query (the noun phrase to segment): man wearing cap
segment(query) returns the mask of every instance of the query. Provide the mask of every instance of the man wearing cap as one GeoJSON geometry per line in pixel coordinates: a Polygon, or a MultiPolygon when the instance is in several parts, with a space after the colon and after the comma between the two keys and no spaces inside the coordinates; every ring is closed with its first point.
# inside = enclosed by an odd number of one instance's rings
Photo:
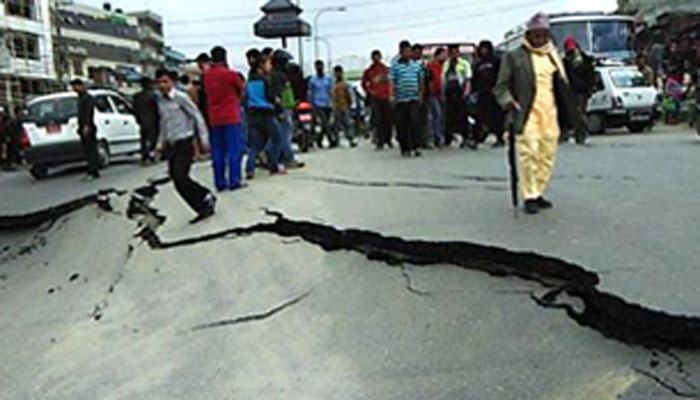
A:
{"type": "MultiPolygon", "coordinates": [[[[584,53],[580,48],[575,38],[570,35],[565,41],[565,48],[566,54],[564,60],[565,71],[571,83],[571,87],[576,97],[577,104],[582,114],[585,114],[588,102],[595,86],[595,71],[593,58],[584,53]]],[[[586,141],[587,135],[586,129],[575,129],[575,135],[576,143],[580,145],[584,145],[586,141]]]]}
{"type": "Polygon", "coordinates": [[[73,90],[78,96],[78,133],[80,137],[82,147],[88,162],[88,171],[83,179],[89,181],[100,177],[99,170],[99,156],[97,146],[97,127],[94,121],[95,111],[95,100],[88,92],[85,84],[81,79],[76,79],[70,82],[73,90]]]}
{"type": "Polygon", "coordinates": [[[521,45],[504,56],[494,92],[499,103],[509,113],[508,122],[510,134],[517,135],[516,145],[519,155],[520,175],[520,192],[525,201],[525,209],[528,214],[537,214],[540,210],[553,208],[553,204],[543,197],[551,178],[560,134],[560,121],[568,120],[576,126],[583,122],[568,81],[563,63],[550,39],[550,25],[548,15],[539,12],[529,21],[527,31],[521,45]]]}

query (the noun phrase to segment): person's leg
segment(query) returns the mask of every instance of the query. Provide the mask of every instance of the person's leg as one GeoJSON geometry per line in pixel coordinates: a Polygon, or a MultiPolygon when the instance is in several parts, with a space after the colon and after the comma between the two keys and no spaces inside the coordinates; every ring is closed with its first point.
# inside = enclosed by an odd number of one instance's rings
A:
{"type": "Polygon", "coordinates": [[[243,143],[242,139],[243,133],[241,124],[233,124],[226,127],[226,135],[229,175],[228,189],[232,190],[240,187],[241,183],[241,159],[243,151],[243,143]]]}
{"type": "Polygon", "coordinates": [[[292,144],[292,139],[294,128],[292,120],[292,115],[291,111],[285,111],[285,119],[281,123],[283,131],[281,151],[282,151],[281,158],[283,164],[288,165],[294,162],[295,156],[292,144]]]}
{"type": "Polygon", "coordinates": [[[376,128],[376,146],[381,149],[386,145],[388,145],[391,139],[391,130],[392,128],[390,116],[390,106],[388,101],[376,99],[375,102],[375,110],[376,114],[375,118],[376,128]]]}
{"type": "Polygon", "coordinates": [[[398,137],[401,153],[405,155],[410,153],[410,147],[407,136],[410,134],[409,131],[411,122],[410,119],[409,103],[403,102],[397,103],[395,108],[396,114],[396,124],[398,137]]]}
{"type": "Polygon", "coordinates": [[[456,101],[451,98],[447,98],[445,105],[445,112],[446,122],[444,134],[444,143],[446,146],[450,146],[454,138],[454,134],[455,130],[458,125],[457,121],[456,123],[458,113],[456,101]]]}
{"type": "Polygon", "coordinates": [[[227,142],[227,126],[217,126],[210,129],[209,139],[211,148],[212,164],[215,186],[218,191],[226,190],[228,187],[225,170],[226,166],[227,142]]]}
{"type": "Polygon", "coordinates": [[[190,171],[193,160],[194,149],[193,140],[182,140],[173,146],[169,160],[169,171],[176,190],[189,207],[198,214],[205,212],[210,205],[206,201],[211,192],[190,178],[190,171]]]}
{"type": "Polygon", "coordinates": [[[559,140],[559,134],[556,132],[550,132],[538,138],[538,146],[539,150],[537,154],[537,191],[539,195],[538,198],[541,198],[545,192],[551,179],[555,163],[559,140]]]}
{"type": "Polygon", "coordinates": [[[265,115],[261,121],[261,130],[268,139],[270,145],[267,150],[268,168],[271,173],[275,173],[279,172],[279,166],[280,168],[279,160],[280,158],[279,153],[281,138],[279,126],[276,122],[274,116],[269,116],[265,115]]]}
{"type": "Polygon", "coordinates": [[[97,140],[96,133],[93,129],[92,131],[85,135],[81,135],[81,141],[83,149],[85,153],[88,165],[88,174],[94,177],[99,177],[99,156],[97,146],[97,140]]]}
{"type": "Polygon", "coordinates": [[[523,133],[516,138],[516,144],[518,153],[519,169],[519,187],[523,201],[530,201],[538,199],[541,194],[539,190],[538,175],[538,165],[539,141],[537,137],[527,133],[523,133]]]}
{"type": "Polygon", "coordinates": [[[422,114],[423,110],[419,101],[409,103],[410,128],[408,137],[410,150],[418,153],[418,151],[423,145],[423,131],[422,126],[423,118],[422,114]]]}
{"type": "Polygon", "coordinates": [[[312,112],[313,118],[312,123],[312,135],[311,142],[316,142],[316,144],[319,149],[322,148],[323,142],[323,114],[322,109],[318,107],[314,107],[312,112]]]}
{"type": "Polygon", "coordinates": [[[355,137],[354,132],[352,128],[351,117],[351,112],[348,108],[343,114],[342,117],[344,121],[343,123],[343,127],[345,134],[346,139],[351,147],[356,147],[355,141],[355,137]]]}

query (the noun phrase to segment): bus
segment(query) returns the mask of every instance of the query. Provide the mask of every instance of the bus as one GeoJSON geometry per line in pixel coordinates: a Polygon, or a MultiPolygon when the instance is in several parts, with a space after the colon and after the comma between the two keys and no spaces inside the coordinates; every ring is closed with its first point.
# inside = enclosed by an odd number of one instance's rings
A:
{"type": "MultiPolygon", "coordinates": [[[[585,52],[599,59],[614,61],[627,61],[635,58],[634,43],[635,21],[634,17],[621,15],[609,14],[602,12],[580,12],[576,13],[566,13],[550,14],[552,40],[563,55],[564,51],[564,43],[566,38],[570,36],[575,38],[581,49],[585,52]]],[[[526,25],[523,24],[507,32],[504,36],[504,40],[497,48],[501,51],[508,51],[518,47],[526,31],[526,25]]]]}

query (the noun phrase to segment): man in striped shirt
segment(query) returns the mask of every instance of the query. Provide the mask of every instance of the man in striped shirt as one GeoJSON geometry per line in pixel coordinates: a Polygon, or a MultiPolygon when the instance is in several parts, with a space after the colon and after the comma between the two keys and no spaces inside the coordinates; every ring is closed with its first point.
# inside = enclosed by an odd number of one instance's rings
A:
{"type": "Polygon", "coordinates": [[[392,99],[395,103],[395,117],[402,156],[409,157],[414,154],[418,158],[421,154],[418,149],[421,143],[420,132],[420,103],[424,89],[423,71],[420,65],[413,60],[411,44],[407,41],[401,41],[400,46],[400,58],[390,68],[390,78],[392,89],[392,99]]]}

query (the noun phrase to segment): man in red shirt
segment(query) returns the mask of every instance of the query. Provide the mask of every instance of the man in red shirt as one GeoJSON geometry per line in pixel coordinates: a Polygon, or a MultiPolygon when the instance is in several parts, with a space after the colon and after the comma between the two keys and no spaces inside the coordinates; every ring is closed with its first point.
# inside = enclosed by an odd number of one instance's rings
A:
{"type": "Polygon", "coordinates": [[[430,83],[428,91],[428,105],[432,123],[433,137],[434,143],[437,148],[444,144],[444,134],[445,126],[442,87],[443,65],[448,56],[445,48],[441,47],[435,50],[433,60],[427,66],[430,78],[430,83]]]}
{"type": "Polygon", "coordinates": [[[240,114],[241,98],[245,87],[245,83],[237,72],[229,68],[227,64],[227,54],[225,49],[218,46],[211,50],[212,66],[204,73],[203,82],[206,95],[210,129],[210,139],[215,186],[220,191],[241,189],[241,162],[244,146],[243,128],[240,114]],[[228,162],[228,178],[226,172],[228,162]]]}
{"type": "Polygon", "coordinates": [[[378,50],[372,51],[372,64],[364,72],[362,82],[362,86],[371,102],[372,112],[372,123],[375,130],[375,145],[380,151],[386,145],[392,148],[392,117],[391,113],[392,109],[390,102],[391,90],[389,78],[389,68],[382,61],[382,53],[378,50]]]}

